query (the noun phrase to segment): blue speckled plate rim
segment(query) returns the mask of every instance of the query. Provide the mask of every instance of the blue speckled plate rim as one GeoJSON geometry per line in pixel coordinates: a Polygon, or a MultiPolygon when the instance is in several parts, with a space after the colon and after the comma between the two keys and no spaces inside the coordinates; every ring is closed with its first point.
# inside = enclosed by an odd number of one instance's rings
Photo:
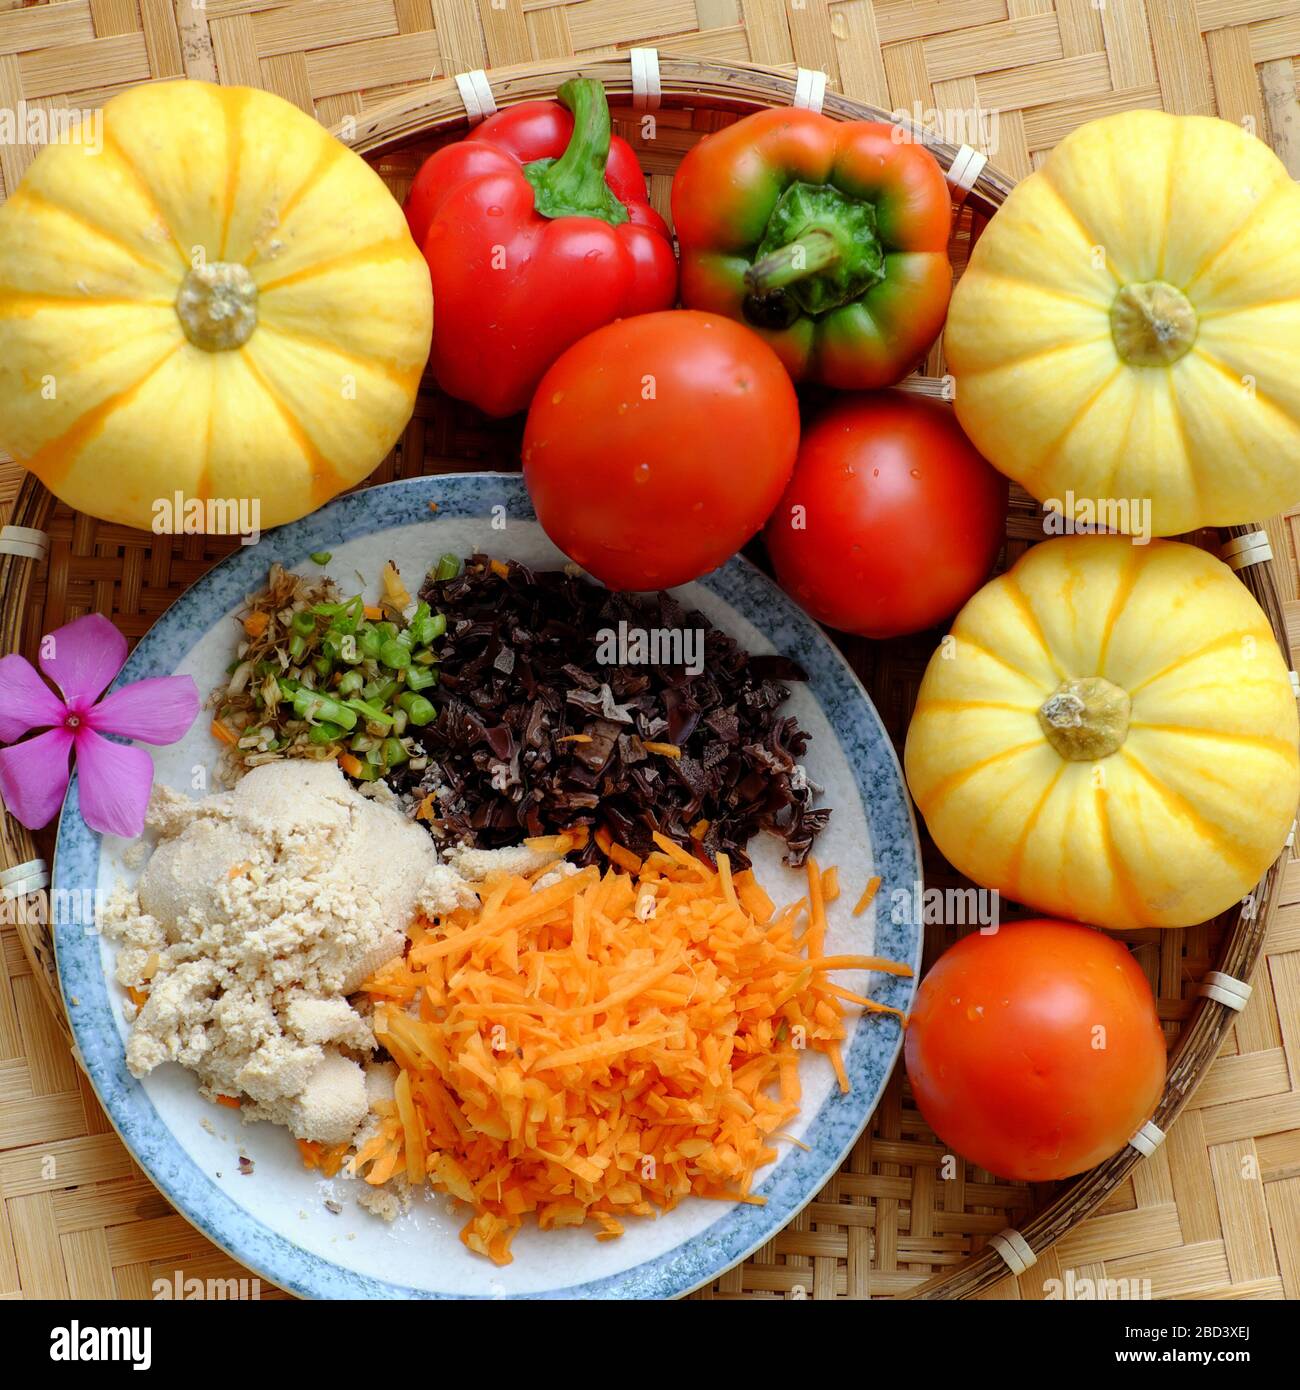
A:
{"type": "MultiPolygon", "coordinates": [[[[70,923],[55,928],[56,958],[65,1004],[87,1074],[122,1141],[159,1189],[190,1222],[232,1256],[295,1295],[317,1298],[458,1298],[464,1295],[411,1288],[358,1273],[294,1244],[243,1209],[198,1167],[163,1124],[142,1085],[130,1075],[110,1003],[98,936],[70,923]]],[[[636,1267],[589,1282],[510,1298],[674,1298],[699,1288],[752,1254],[797,1215],[837,1169],[874,1112],[902,1045],[902,1029],[891,1015],[860,1025],[844,1062],[853,1089],[827,1098],[804,1136],[809,1150],[792,1149],[757,1187],[767,1205],[735,1204],[702,1233],[636,1267]]],[[[501,504],[513,520],[536,520],[519,475],[485,472],[423,476],[344,495],[308,517],[265,534],[259,544],[226,557],[174,602],[139,642],[116,684],[172,673],[195,644],[187,636],[212,624],[194,617],[205,608],[215,622],[261,584],[273,559],[292,569],[316,552],[380,532],[429,520],[431,502],[441,517],[486,518],[501,504]]],[[[730,605],[809,672],[811,688],[852,766],[872,836],[882,902],[915,902],[922,871],[916,827],[898,759],[870,698],[840,652],[798,606],[752,564],[738,556],[697,582],[730,605]]],[[[95,887],[102,842],[81,820],[75,773],[57,830],[53,888],[95,887]]],[[[877,913],[875,950],[919,969],[923,935],[913,913],[877,913]]],[[[905,1011],[911,1004],[917,980],[880,977],[875,997],[905,1011]]]]}

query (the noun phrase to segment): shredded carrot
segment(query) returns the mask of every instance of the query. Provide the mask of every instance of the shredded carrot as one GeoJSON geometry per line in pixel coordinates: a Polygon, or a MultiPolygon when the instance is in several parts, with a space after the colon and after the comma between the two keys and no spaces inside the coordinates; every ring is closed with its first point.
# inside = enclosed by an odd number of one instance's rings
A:
{"type": "Polygon", "coordinates": [[[415,819],[423,821],[434,820],[436,813],[436,798],[435,793],[429,792],[422,798],[417,809],[415,819]]]}
{"type": "Polygon", "coordinates": [[[588,826],[583,825],[546,836],[528,837],[523,842],[525,847],[539,852],[567,854],[571,850],[585,847],[589,837],[588,826]]]}
{"type": "Polygon", "coordinates": [[[363,769],[363,765],[360,759],[354,754],[348,752],[340,755],[338,759],[339,765],[345,773],[354,776],[360,775],[363,769]]]}
{"type": "Polygon", "coordinates": [[[633,874],[639,873],[642,865],[642,860],[632,852],[615,842],[607,829],[602,827],[595,832],[595,842],[605,856],[615,865],[633,874]]]}
{"type": "Polygon", "coordinates": [[[809,925],[808,930],[808,954],[811,959],[824,955],[824,945],[827,925],[825,917],[821,874],[815,858],[811,856],[807,859],[806,870],[809,889],[808,898],[809,925]]]}
{"type": "Polygon", "coordinates": [[[853,916],[860,916],[872,902],[881,885],[882,879],[878,876],[871,876],[868,880],[863,892],[853,911],[853,916]]]}
{"type": "Polygon", "coordinates": [[[259,610],[251,613],[244,619],[242,625],[247,635],[251,638],[257,638],[263,635],[269,624],[270,616],[268,612],[259,610]]]}
{"type": "Polygon", "coordinates": [[[681,757],[681,748],[677,745],[669,743],[653,741],[644,741],[643,746],[647,752],[657,754],[675,759],[681,757]]]}
{"type": "MultiPolygon", "coordinates": [[[[525,876],[497,875],[485,885],[482,903],[413,927],[411,950],[366,983],[374,1004],[374,1034],[400,1067],[394,1099],[375,1104],[377,1131],[351,1159],[354,1172],[377,1186],[396,1174],[454,1196],[473,1210],[460,1236],[466,1247],[502,1265],[511,1261],[510,1240],[529,1216],[545,1230],[593,1222],[602,1241],[622,1234],[625,1219],[670,1209],[688,1195],[760,1204],[752,1189],[757,1171],[777,1157],[776,1140],[800,1108],[800,1051],[821,1051],[848,1089],[840,1045],[848,1036],[846,1004],[856,997],[827,980],[829,968],[864,968],[865,956],[824,956],[823,875],[811,865],[809,901],[778,911],[749,870],[734,874],[720,853],[717,871],[658,834],[657,849],[625,874],[589,867],[540,890],[525,876]]],[[[603,827],[594,836],[614,865],[617,846],[603,827]]]]}
{"type": "Polygon", "coordinates": [[[217,1094],[214,1099],[217,1104],[227,1108],[236,1109],[240,1109],[242,1104],[240,1098],[217,1094]]]}
{"type": "Polygon", "coordinates": [[[489,562],[490,568],[494,574],[501,578],[507,578],[509,573],[508,567],[504,562],[494,559],[489,562]]]}
{"type": "Polygon", "coordinates": [[[822,894],[824,903],[828,904],[835,901],[838,897],[840,892],[838,874],[838,867],[830,866],[822,873],[822,894]]]}
{"type": "Polygon", "coordinates": [[[706,819],[702,818],[690,827],[689,833],[692,838],[698,840],[703,839],[709,828],[710,822],[706,819]]]}
{"type": "Polygon", "coordinates": [[[214,719],[210,726],[210,731],[214,737],[221,741],[233,746],[237,745],[238,741],[237,735],[222,720],[214,719]]]}
{"type": "Polygon", "coordinates": [[[330,1146],[324,1145],[316,1141],[297,1140],[297,1144],[305,1166],[310,1169],[319,1170],[326,1178],[335,1176],[341,1169],[350,1146],[346,1143],[330,1146]]]}
{"type": "Polygon", "coordinates": [[[592,742],[591,736],[586,734],[578,733],[559,737],[554,741],[558,744],[563,743],[585,744],[592,742]]]}
{"type": "Polygon", "coordinates": [[[147,1001],[149,996],[148,990],[142,990],[134,986],[127,986],[127,993],[133,1004],[138,1008],[142,1008],[147,1001]]]}
{"type": "Polygon", "coordinates": [[[378,605],[365,605],[363,609],[364,617],[369,620],[374,621],[381,621],[384,617],[384,612],[382,606],[378,605]]]}

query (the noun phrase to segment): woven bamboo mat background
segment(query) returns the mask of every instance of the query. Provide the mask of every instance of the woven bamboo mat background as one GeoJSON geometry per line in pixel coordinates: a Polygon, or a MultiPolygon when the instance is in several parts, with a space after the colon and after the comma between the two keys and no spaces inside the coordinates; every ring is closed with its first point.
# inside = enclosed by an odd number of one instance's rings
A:
{"type": "MultiPolygon", "coordinates": [[[[0,0],[0,105],[92,106],[138,81],[184,75],[264,86],[331,124],[434,76],[578,54],[600,57],[641,42],[668,52],[827,71],[831,86],[886,109],[919,113],[976,108],[998,112],[995,164],[1021,177],[1074,125],[1108,111],[1145,106],[1252,121],[1300,177],[1300,110],[1296,98],[1300,0],[724,0],[173,0],[0,0]]],[[[1166,1144],[1021,1278],[1006,1278],[987,1297],[1040,1298],[1050,1278],[1148,1281],[1153,1298],[1300,1298],[1300,863],[1292,864],[1251,1003],[1166,1144]]],[[[118,1143],[46,1007],[12,928],[4,928],[0,991],[0,1297],[149,1297],[155,1278],[239,1279],[248,1275],[170,1209],[118,1143]]],[[[961,1260],[986,1238],[1040,1204],[1043,1194],[994,1183],[973,1170],[941,1183],[936,1166],[943,1149],[916,1114],[899,1075],[844,1168],[790,1228],[698,1298],[896,1296],[961,1260]]],[[[53,559],[33,579],[28,637],[88,610],[105,611],[134,638],[226,548],[196,537],[162,541],[58,511],[50,527],[53,559]]],[[[1191,1010],[1190,983],[1214,962],[1209,934],[1187,933],[1177,949],[1153,932],[1132,939],[1171,1028],[1191,1010]]],[[[1295,648],[1300,645],[1300,513],[1270,523],[1295,648]]],[[[897,728],[918,671],[876,665],[872,685],[887,721],[897,728]]],[[[32,151],[0,145],[0,197],[21,177],[32,151]]],[[[0,456],[0,521],[4,520],[22,474],[0,456]]]]}

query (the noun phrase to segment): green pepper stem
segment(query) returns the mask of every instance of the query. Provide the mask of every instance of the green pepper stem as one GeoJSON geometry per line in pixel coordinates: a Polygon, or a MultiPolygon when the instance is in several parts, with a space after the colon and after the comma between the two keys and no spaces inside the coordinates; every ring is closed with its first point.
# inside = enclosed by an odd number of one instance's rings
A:
{"type": "Polygon", "coordinates": [[[557,159],[537,160],[525,166],[524,172],[534,189],[535,209],[545,217],[588,216],[618,225],[628,220],[627,210],[606,183],[605,174],[610,149],[611,127],[609,108],[601,81],[589,78],[571,78],[558,89],[558,98],[574,115],[574,129],[565,153],[557,159]]]}
{"type": "Polygon", "coordinates": [[[839,239],[826,229],[813,227],[796,239],[765,256],[748,268],[745,274],[746,287],[753,293],[766,293],[800,281],[838,263],[843,256],[839,239]]]}

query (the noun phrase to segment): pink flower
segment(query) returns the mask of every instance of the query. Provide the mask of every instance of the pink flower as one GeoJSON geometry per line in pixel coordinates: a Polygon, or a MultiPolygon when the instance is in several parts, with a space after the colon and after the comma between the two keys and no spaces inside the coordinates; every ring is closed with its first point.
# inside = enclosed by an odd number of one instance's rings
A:
{"type": "Polygon", "coordinates": [[[0,797],[14,816],[30,830],[44,826],[58,813],[70,780],[69,754],[75,749],[80,779],[80,809],[87,826],[99,832],[134,838],[141,833],[153,780],[153,762],[146,750],[113,742],[102,735],[114,734],[159,745],[175,742],[190,728],[201,706],[196,685],[190,676],[144,679],[96,700],[122,667],[127,655],[127,641],[111,622],[97,614],[80,618],[43,638],[39,666],[62,694],[61,699],[23,656],[12,654],[0,659],[0,742],[13,745],[0,750],[0,797]],[[20,743],[14,743],[35,728],[47,731],[20,743]]]}

